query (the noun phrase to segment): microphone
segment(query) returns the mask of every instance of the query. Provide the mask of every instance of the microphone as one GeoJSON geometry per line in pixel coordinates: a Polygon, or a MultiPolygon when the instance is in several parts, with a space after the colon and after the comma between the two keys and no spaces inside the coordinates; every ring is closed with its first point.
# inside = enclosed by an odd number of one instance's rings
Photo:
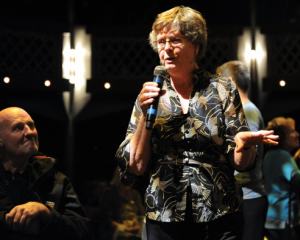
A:
{"type": "MultiPolygon", "coordinates": [[[[152,130],[153,124],[155,121],[157,112],[157,108],[159,100],[159,94],[156,98],[155,96],[153,103],[150,104],[147,111],[146,120],[146,129],[148,130],[152,130]]],[[[168,75],[167,71],[165,67],[158,65],[160,66],[156,66],[154,70],[154,77],[153,82],[155,82],[157,83],[159,88],[161,89],[163,84],[164,78],[168,75]]]]}

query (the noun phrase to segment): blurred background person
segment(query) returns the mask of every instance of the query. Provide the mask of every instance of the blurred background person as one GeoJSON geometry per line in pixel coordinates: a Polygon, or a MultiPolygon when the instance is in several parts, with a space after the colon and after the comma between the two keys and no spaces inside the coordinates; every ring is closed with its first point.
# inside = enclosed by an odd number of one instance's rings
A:
{"type": "Polygon", "coordinates": [[[299,134],[295,129],[295,121],[291,118],[278,117],[271,120],[265,129],[272,130],[280,137],[278,146],[272,146],[265,156],[263,164],[263,169],[265,184],[265,188],[268,198],[269,203],[266,222],[265,224],[266,232],[266,237],[270,240],[294,240],[299,239],[299,204],[298,195],[300,188],[300,172],[291,153],[299,147],[299,134]]]}
{"type": "Polygon", "coordinates": [[[300,167],[300,147],[294,154],[294,156],[293,156],[295,160],[298,167],[299,169],[300,167]]]}
{"type": "Polygon", "coordinates": [[[129,186],[123,184],[120,179],[120,173],[117,167],[114,173],[113,178],[110,184],[103,193],[101,200],[101,206],[102,224],[100,232],[102,236],[101,239],[106,240],[137,240],[141,239],[142,224],[144,216],[144,209],[140,193],[136,190],[129,186]]]}
{"type": "Polygon", "coordinates": [[[90,218],[92,225],[93,232],[96,239],[99,240],[101,236],[101,233],[99,232],[101,228],[100,226],[102,225],[103,217],[101,214],[101,201],[102,195],[105,190],[109,185],[109,184],[108,180],[101,178],[100,179],[96,179],[91,182],[89,192],[89,197],[87,203],[84,207],[89,218],[90,218]]]}
{"type": "Polygon", "coordinates": [[[149,36],[149,43],[158,54],[161,64],[167,70],[159,101],[158,113],[152,129],[146,129],[146,119],[148,107],[161,92],[156,82],[146,82],[137,98],[127,131],[126,138],[117,151],[116,156],[121,172],[122,180],[130,185],[151,173],[151,178],[148,185],[145,196],[147,240],[181,239],[191,238],[200,239],[239,239],[243,230],[242,203],[242,191],[234,177],[234,169],[243,171],[252,167],[256,157],[255,145],[265,141],[276,144],[273,140],[278,137],[271,135],[273,131],[250,132],[235,83],[227,78],[210,74],[199,67],[196,61],[204,56],[207,40],[206,22],[199,12],[188,7],[178,6],[157,15],[149,36]]]}
{"type": "MultiPolygon", "coordinates": [[[[263,143],[258,146],[258,157],[255,168],[253,170],[245,172],[239,172],[235,171],[235,177],[241,184],[243,192],[243,201],[244,227],[243,240],[262,240],[264,237],[264,225],[265,223],[268,205],[268,200],[263,185],[262,169],[263,153],[263,143]]],[[[263,118],[259,110],[250,100],[248,96],[248,92],[250,85],[250,74],[245,64],[240,61],[229,61],[218,67],[216,73],[229,78],[235,82],[239,92],[248,124],[251,131],[257,131],[265,128],[263,118]]]]}

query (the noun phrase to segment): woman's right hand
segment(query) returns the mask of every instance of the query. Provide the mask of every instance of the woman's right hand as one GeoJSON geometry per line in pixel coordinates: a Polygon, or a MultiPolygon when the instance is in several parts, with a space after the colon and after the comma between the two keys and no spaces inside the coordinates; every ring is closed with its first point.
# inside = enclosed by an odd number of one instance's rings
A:
{"type": "Polygon", "coordinates": [[[138,98],[139,104],[143,114],[140,119],[138,125],[134,134],[130,142],[130,159],[128,167],[131,172],[136,175],[142,175],[145,171],[148,164],[150,160],[151,156],[150,140],[152,132],[146,129],[146,122],[145,120],[147,115],[147,111],[149,104],[153,103],[155,97],[159,96],[160,89],[157,83],[153,82],[145,82],[141,91],[138,98]]]}
{"type": "Polygon", "coordinates": [[[145,82],[143,85],[143,87],[139,95],[139,104],[142,110],[144,116],[148,115],[147,114],[148,105],[152,103],[154,100],[154,98],[158,96],[160,91],[160,88],[159,88],[157,83],[155,82],[145,82]]]}

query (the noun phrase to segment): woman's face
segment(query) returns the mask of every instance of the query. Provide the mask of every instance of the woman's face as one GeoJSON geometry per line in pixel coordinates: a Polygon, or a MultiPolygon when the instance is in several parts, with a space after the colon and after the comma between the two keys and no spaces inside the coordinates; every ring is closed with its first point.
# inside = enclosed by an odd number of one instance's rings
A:
{"type": "Polygon", "coordinates": [[[168,28],[166,27],[157,34],[157,41],[163,41],[167,43],[164,48],[158,50],[160,60],[162,65],[166,67],[168,72],[171,76],[179,73],[182,74],[188,73],[189,75],[197,66],[195,60],[196,55],[199,50],[199,46],[195,47],[192,42],[191,42],[183,35],[172,27],[168,28]],[[167,41],[172,41],[177,38],[178,39],[183,39],[183,44],[180,46],[173,46],[167,41]]]}
{"type": "Polygon", "coordinates": [[[285,139],[284,144],[283,144],[287,151],[288,150],[290,152],[299,147],[299,134],[295,129],[295,125],[293,123],[289,123],[289,126],[288,124],[287,129],[285,135],[285,139]]]}

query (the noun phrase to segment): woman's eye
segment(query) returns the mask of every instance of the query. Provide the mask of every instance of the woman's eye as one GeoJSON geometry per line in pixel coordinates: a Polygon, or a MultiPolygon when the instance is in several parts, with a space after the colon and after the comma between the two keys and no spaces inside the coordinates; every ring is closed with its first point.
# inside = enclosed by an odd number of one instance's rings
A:
{"type": "Polygon", "coordinates": [[[176,38],[171,41],[176,44],[181,42],[181,39],[176,38]]]}
{"type": "Polygon", "coordinates": [[[159,40],[158,43],[161,44],[165,44],[165,40],[159,40]]]}

